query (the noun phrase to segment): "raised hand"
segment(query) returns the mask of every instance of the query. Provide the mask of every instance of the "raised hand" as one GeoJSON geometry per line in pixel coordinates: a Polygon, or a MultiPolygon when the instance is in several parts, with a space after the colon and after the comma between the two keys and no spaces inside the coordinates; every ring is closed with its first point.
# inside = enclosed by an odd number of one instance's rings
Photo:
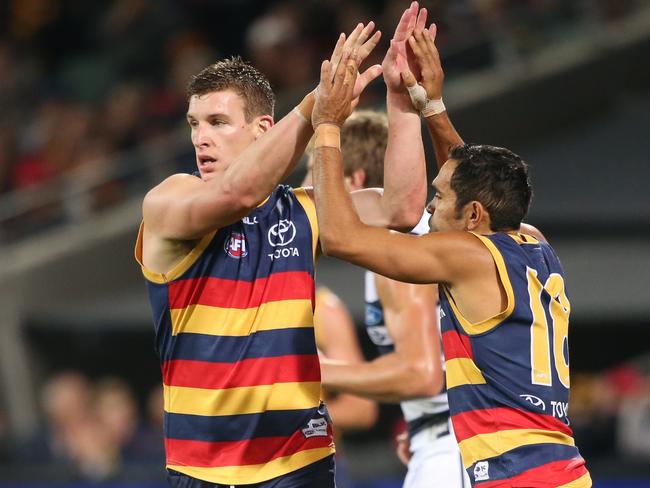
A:
{"type": "Polygon", "coordinates": [[[357,50],[350,51],[344,47],[335,70],[332,62],[328,60],[322,61],[320,82],[317,91],[316,101],[312,115],[312,124],[315,128],[322,124],[333,124],[341,127],[353,109],[353,99],[354,87],[358,72],[359,56],[357,50]]]}
{"type": "Polygon", "coordinates": [[[418,68],[407,49],[407,41],[412,34],[414,29],[421,28],[425,25],[427,16],[427,9],[419,9],[418,2],[414,1],[409,8],[405,10],[397,25],[390,43],[390,46],[382,63],[382,67],[385,82],[389,91],[403,91],[402,80],[400,74],[410,64],[411,66],[410,71],[419,73],[418,68]]]}
{"type": "Polygon", "coordinates": [[[442,99],[442,94],[444,77],[444,73],[441,65],[439,53],[435,45],[436,29],[436,25],[432,23],[429,29],[415,29],[412,36],[408,40],[409,45],[414,55],[419,71],[419,77],[413,73],[408,66],[402,66],[402,77],[407,87],[413,87],[418,83],[423,87],[426,92],[426,98],[432,100],[442,99]]]}
{"type": "MultiPolygon", "coordinates": [[[[352,51],[356,49],[358,62],[360,66],[378,44],[381,37],[381,31],[376,31],[373,35],[372,32],[375,27],[374,21],[371,21],[366,25],[359,23],[347,38],[343,32],[339,37],[330,59],[332,65],[331,72],[333,77],[336,72],[342,57],[344,50],[352,51]]],[[[382,73],[382,69],[380,65],[373,65],[357,76],[355,81],[353,94],[354,94],[353,106],[358,105],[358,98],[369,83],[378,77],[382,73]]]]}

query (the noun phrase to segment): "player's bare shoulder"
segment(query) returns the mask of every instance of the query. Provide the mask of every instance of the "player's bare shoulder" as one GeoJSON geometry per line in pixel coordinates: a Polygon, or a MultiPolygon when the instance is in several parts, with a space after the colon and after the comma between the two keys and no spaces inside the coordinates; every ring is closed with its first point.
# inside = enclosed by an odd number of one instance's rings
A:
{"type": "Polygon", "coordinates": [[[189,174],[178,173],[168,177],[152,189],[145,195],[142,206],[143,220],[147,229],[155,233],[168,219],[171,209],[192,196],[205,184],[201,179],[189,174]]]}

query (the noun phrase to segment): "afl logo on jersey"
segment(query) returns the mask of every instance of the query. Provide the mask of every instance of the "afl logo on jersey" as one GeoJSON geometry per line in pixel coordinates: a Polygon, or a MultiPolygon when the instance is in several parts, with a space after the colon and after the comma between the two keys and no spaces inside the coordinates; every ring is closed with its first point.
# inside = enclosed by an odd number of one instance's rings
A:
{"type": "Polygon", "coordinates": [[[232,232],[229,239],[225,241],[224,248],[228,255],[234,258],[238,259],[244,257],[248,254],[247,244],[245,236],[243,234],[236,232],[232,232]]]}
{"type": "Polygon", "coordinates": [[[291,220],[282,219],[276,224],[271,227],[268,232],[268,241],[270,245],[274,247],[279,246],[286,246],[294,240],[296,236],[296,230],[295,226],[291,220]]]}

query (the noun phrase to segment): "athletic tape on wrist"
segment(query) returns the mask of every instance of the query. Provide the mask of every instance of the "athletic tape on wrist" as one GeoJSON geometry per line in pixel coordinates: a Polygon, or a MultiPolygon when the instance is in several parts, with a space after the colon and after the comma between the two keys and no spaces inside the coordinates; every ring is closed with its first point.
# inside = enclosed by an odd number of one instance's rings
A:
{"type": "Polygon", "coordinates": [[[420,112],[421,116],[426,117],[444,112],[446,109],[442,99],[428,99],[426,91],[422,85],[416,84],[407,88],[410,97],[414,108],[420,112]]]}
{"type": "Polygon", "coordinates": [[[426,107],[427,101],[427,95],[426,91],[423,86],[416,83],[412,86],[406,86],[413,105],[415,109],[420,112],[426,107]]]}
{"type": "Polygon", "coordinates": [[[310,122],[301,111],[299,106],[297,106],[293,108],[293,112],[303,121],[307,124],[310,124],[310,122]]]}
{"type": "Polygon", "coordinates": [[[425,108],[421,110],[421,115],[426,118],[432,115],[436,115],[445,112],[446,108],[443,102],[442,98],[438,99],[432,100],[431,99],[427,100],[425,108]]]}
{"type": "Polygon", "coordinates": [[[340,127],[334,124],[328,123],[324,123],[317,126],[315,130],[314,149],[321,147],[328,147],[335,148],[340,150],[340,127]]]}

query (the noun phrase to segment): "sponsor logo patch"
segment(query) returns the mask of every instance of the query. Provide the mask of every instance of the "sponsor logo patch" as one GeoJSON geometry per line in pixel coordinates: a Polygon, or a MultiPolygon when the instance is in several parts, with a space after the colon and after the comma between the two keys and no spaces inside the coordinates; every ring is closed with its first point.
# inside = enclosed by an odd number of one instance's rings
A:
{"type": "Polygon", "coordinates": [[[276,247],[286,246],[294,240],[296,236],[296,228],[292,221],[283,219],[271,227],[268,232],[268,241],[271,246],[276,247]]]}
{"type": "Polygon", "coordinates": [[[474,472],[474,478],[476,482],[481,481],[489,480],[489,461],[480,461],[475,464],[473,474],[474,472]]]}
{"type": "Polygon", "coordinates": [[[302,429],[302,433],[306,438],[315,437],[322,437],[328,435],[327,428],[327,422],[325,418],[320,418],[318,419],[312,419],[308,422],[307,427],[302,429]]]}
{"type": "Polygon", "coordinates": [[[530,394],[522,394],[519,396],[534,406],[540,408],[544,411],[546,410],[546,406],[544,401],[538,397],[530,394]]]}

